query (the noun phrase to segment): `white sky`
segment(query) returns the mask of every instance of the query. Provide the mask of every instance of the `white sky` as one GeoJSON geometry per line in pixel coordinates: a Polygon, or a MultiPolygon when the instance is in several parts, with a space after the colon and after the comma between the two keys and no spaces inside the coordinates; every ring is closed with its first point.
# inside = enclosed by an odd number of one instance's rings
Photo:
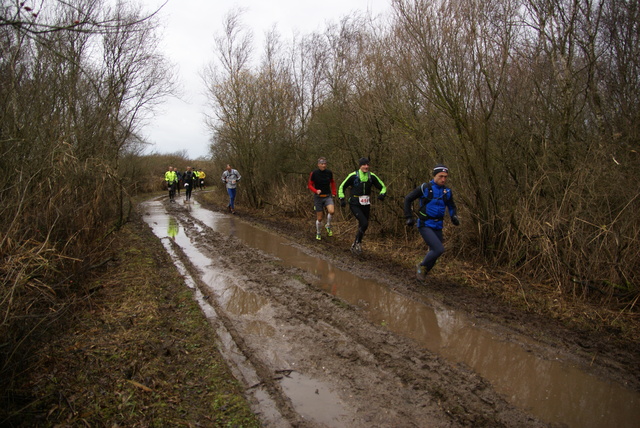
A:
{"type": "MultiPolygon", "coordinates": [[[[186,149],[190,158],[208,156],[209,134],[204,124],[204,114],[206,107],[206,98],[204,94],[204,84],[200,76],[204,67],[214,59],[214,37],[222,32],[222,21],[229,11],[235,8],[245,9],[241,22],[254,33],[254,55],[259,56],[263,47],[263,35],[275,25],[284,41],[291,40],[295,31],[301,35],[323,31],[329,22],[335,23],[353,11],[369,12],[374,16],[389,13],[391,0],[173,0],[169,0],[160,13],[161,22],[165,23],[163,48],[168,59],[178,66],[178,84],[182,91],[180,99],[170,98],[160,106],[155,116],[142,131],[143,136],[153,144],[146,152],[171,153],[186,149]]],[[[165,0],[140,0],[149,11],[157,9],[165,0]]]]}

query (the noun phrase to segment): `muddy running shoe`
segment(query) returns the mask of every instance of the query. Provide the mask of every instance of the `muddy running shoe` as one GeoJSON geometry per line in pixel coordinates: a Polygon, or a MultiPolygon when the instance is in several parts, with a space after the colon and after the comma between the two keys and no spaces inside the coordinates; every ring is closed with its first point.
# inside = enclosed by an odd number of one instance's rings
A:
{"type": "Polygon", "coordinates": [[[325,226],[327,232],[327,236],[331,237],[332,235],[333,237],[333,233],[332,230],[330,226],[325,226]]]}
{"type": "Polygon", "coordinates": [[[427,270],[425,266],[419,265],[418,264],[416,271],[416,276],[418,281],[424,282],[426,279],[427,274],[427,270]]]}
{"type": "Polygon", "coordinates": [[[358,255],[362,253],[361,243],[355,242],[354,242],[351,247],[351,250],[353,253],[358,255]]]}
{"type": "Polygon", "coordinates": [[[320,241],[321,239],[321,234],[316,234],[316,240],[320,241]]]}

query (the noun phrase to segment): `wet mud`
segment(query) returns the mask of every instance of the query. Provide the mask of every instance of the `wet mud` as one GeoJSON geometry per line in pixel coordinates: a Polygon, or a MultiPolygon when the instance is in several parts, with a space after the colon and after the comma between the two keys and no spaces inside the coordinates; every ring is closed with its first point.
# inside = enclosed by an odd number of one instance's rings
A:
{"type": "Polygon", "coordinates": [[[161,240],[190,285],[221,340],[221,350],[246,388],[252,404],[266,426],[354,427],[545,426],[593,427],[614,424],[619,427],[634,426],[640,415],[640,397],[635,389],[581,368],[581,357],[567,355],[565,349],[556,349],[501,326],[479,321],[416,288],[415,283],[364,259],[341,253],[333,257],[274,232],[247,223],[234,216],[205,209],[196,202],[170,204],[161,198],[141,205],[142,216],[161,240]]]}

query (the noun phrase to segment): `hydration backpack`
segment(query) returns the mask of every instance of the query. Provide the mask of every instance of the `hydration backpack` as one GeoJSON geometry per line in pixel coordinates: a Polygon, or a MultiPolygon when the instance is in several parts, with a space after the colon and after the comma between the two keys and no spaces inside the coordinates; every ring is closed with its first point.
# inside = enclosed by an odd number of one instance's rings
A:
{"type": "MultiPolygon", "coordinates": [[[[444,217],[432,217],[427,214],[427,207],[429,203],[433,200],[433,190],[432,186],[428,183],[422,183],[421,188],[423,195],[420,200],[421,205],[418,213],[420,218],[424,220],[432,219],[437,220],[442,220],[444,217]],[[425,186],[428,186],[428,189],[425,189],[425,186]]],[[[443,200],[447,200],[450,199],[450,189],[446,187],[443,190],[443,200]]]]}
{"type": "MultiPolygon", "coordinates": [[[[355,178],[352,187],[355,188],[361,183],[360,177],[359,174],[359,170],[356,170],[355,173],[355,178]]],[[[367,177],[367,182],[371,182],[371,172],[368,172],[366,173],[367,177]]]]}

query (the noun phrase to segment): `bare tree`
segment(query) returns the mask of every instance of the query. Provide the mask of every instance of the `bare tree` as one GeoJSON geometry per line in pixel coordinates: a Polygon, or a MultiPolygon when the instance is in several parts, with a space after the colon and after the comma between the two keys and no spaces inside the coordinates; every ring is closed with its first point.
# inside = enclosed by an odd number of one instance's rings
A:
{"type": "Polygon", "coordinates": [[[171,90],[171,79],[165,61],[158,55],[155,37],[156,23],[139,9],[120,3],[112,8],[97,0],[40,2],[37,9],[28,9],[24,2],[4,2],[0,14],[0,167],[11,177],[0,185],[1,214],[12,221],[4,222],[0,233],[0,252],[4,255],[0,268],[5,273],[0,284],[1,338],[6,345],[0,353],[0,370],[3,375],[12,369],[17,351],[50,325],[69,302],[63,298],[81,293],[69,279],[84,272],[101,259],[109,246],[108,232],[124,222],[124,184],[117,168],[124,148],[137,141],[135,132],[144,116],[159,98],[171,90]]]}
{"type": "Polygon", "coordinates": [[[211,69],[209,84],[215,119],[210,122],[214,137],[213,153],[245,167],[265,186],[258,196],[249,197],[256,206],[275,204],[295,213],[305,187],[285,178],[303,174],[295,164],[311,163],[319,155],[329,156],[338,176],[351,170],[360,156],[369,156],[390,185],[391,202],[375,213],[381,230],[404,231],[393,195],[401,195],[428,178],[432,165],[443,161],[453,169],[457,200],[466,221],[462,233],[452,232],[463,254],[501,264],[556,283],[560,290],[579,291],[599,286],[608,297],[616,293],[597,278],[605,276],[620,289],[637,292],[635,269],[620,267],[637,265],[639,225],[632,213],[640,200],[637,178],[638,166],[638,64],[638,6],[621,0],[477,0],[393,0],[393,20],[388,27],[375,26],[367,16],[349,15],[320,34],[308,35],[290,45],[290,55],[275,33],[269,34],[262,62],[254,67],[236,15],[229,19],[225,36],[218,39],[219,69],[211,69]],[[280,185],[296,197],[286,198],[271,189],[280,185]],[[602,167],[615,179],[602,180],[602,167]]]}

